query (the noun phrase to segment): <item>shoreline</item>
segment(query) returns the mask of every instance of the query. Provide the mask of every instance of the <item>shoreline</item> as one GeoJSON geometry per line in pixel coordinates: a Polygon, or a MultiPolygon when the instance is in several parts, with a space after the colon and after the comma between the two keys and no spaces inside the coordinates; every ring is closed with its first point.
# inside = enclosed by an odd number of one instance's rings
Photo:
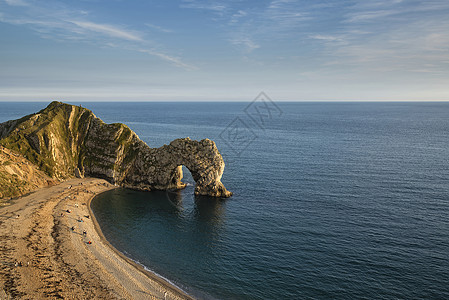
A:
{"type": "Polygon", "coordinates": [[[40,189],[28,195],[12,200],[9,205],[0,207],[0,299],[35,298],[33,299],[52,298],[87,299],[91,298],[112,299],[195,299],[188,294],[158,275],[149,271],[123,254],[111,245],[105,238],[90,206],[94,197],[106,191],[116,188],[104,180],[93,178],[72,179],[57,185],[40,189]]]}
{"type": "Polygon", "coordinates": [[[101,195],[99,194],[90,198],[87,203],[87,207],[93,223],[95,229],[102,242],[106,244],[113,251],[124,260],[126,261],[135,268],[151,279],[155,281],[166,289],[171,291],[171,292],[183,295],[186,299],[193,300],[194,298],[178,287],[163,277],[151,271],[145,269],[145,267],[125,255],[116,248],[106,239],[96,218],[91,207],[91,203],[96,196],[101,195]]]}

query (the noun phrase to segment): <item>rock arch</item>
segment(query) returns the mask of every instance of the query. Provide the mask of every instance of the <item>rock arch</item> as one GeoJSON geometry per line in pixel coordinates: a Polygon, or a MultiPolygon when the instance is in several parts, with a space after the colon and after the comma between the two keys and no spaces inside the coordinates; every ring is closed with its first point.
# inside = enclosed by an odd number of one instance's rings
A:
{"type": "Polygon", "coordinates": [[[224,186],[221,181],[225,165],[222,157],[213,141],[206,139],[199,141],[194,141],[189,138],[173,140],[167,148],[161,151],[167,151],[170,155],[163,155],[168,161],[161,160],[161,164],[168,163],[175,166],[172,179],[175,184],[175,188],[182,188],[186,186],[181,181],[183,176],[182,169],[182,164],[189,170],[195,182],[195,194],[200,195],[205,195],[217,197],[228,197],[232,195],[224,186]]]}
{"type": "Polygon", "coordinates": [[[149,188],[163,190],[184,188],[185,184],[181,181],[183,177],[182,164],[189,170],[195,182],[195,194],[217,197],[229,197],[233,194],[225,188],[221,181],[225,165],[223,159],[214,142],[208,139],[204,139],[200,141],[191,140],[190,138],[173,140],[169,145],[165,145],[159,148],[146,148],[148,151],[140,151],[141,157],[137,159],[134,168],[128,174],[124,181],[126,186],[131,187],[135,186],[137,187],[148,186],[149,188]]]}
{"type": "Polygon", "coordinates": [[[0,124],[0,144],[22,154],[35,165],[53,178],[62,180],[76,176],[82,177],[83,175],[107,179],[114,184],[140,190],[150,190],[154,189],[163,190],[183,188],[181,165],[185,165],[190,171],[196,183],[195,188],[195,194],[217,197],[228,197],[233,194],[226,189],[221,182],[225,164],[214,142],[208,139],[197,141],[187,138],[174,140],[169,145],[165,145],[159,148],[151,148],[145,143],[127,126],[119,123],[111,124],[106,124],[87,109],[54,101],[46,108],[35,114],[30,115],[17,120],[0,124]]]}

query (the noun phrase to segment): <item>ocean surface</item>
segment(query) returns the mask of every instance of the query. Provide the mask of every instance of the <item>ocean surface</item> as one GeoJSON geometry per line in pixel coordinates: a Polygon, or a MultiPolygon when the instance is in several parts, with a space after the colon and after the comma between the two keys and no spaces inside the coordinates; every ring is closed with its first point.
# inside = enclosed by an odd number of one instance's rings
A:
{"type": "MultiPolygon", "coordinates": [[[[215,141],[227,164],[222,181],[235,196],[226,200],[194,196],[194,182],[188,170],[184,169],[186,188],[180,191],[142,193],[124,189],[117,189],[98,196],[92,203],[93,210],[107,239],[123,253],[197,297],[205,299],[449,299],[449,103],[262,103],[82,103],[107,123],[120,122],[127,124],[151,147],[159,147],[178,137],[209,138],[215,141]]],[[[0,122],[37,111],[47,105],[42,103],[0,103],[0,122]]]]}

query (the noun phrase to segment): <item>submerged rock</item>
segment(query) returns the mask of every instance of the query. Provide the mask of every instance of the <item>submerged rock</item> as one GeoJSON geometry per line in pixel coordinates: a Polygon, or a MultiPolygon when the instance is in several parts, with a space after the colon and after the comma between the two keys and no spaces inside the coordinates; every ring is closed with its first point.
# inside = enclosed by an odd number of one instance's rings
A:
{"type": "Polygon", "coordinates": [[[169,145],[165,145],[159,148],[151,148],[142,141],[133,131],[123,124],[107,124],[98,118],[88,109],[59,102],[52,102],[48,107],[37,113],[18,120],[10,121],[0,124],[0,145],[20,153],[54,179],[62,180],[67,178],[89,176],[103,178],[117,185],[140,190],[160,190],[179,189],[186,186],[182,181],[182,165],[186,166],[190,171],[196,183],[195,194],[217,197],[229,197],[233,194],[226,190],[221,180],[225,165],[223,159],[214,142],[208,139],[197,141],[187,138],[174,140],[169,145]]]}

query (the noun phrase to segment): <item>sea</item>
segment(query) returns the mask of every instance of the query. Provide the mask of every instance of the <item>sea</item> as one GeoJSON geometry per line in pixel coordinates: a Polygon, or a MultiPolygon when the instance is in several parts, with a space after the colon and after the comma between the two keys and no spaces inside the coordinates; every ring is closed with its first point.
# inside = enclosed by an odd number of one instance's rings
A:
{"type": "MultiPolygon", "coordinates": [[[[449,103],[431,102],[278,102],[263,97],[252,102],[114,102],[70,103],[88,108],[107,123],[124,122],[151,147],[159,147],[177,138],[210,139],[216,142],[226,164],[222,182],[234,195],[228,200],[194,196],[194,182],[188,170],[184,167],[185,190],[140,192],[120,188],[99,195],[92,201],[92,209],[106,238],[120,251],[152,272],[158,274],[199,299],[449,299],[449,103]]],[[[17,118],[44,108],[48,103],[0,103],[0,122],[17,118]]]]}

